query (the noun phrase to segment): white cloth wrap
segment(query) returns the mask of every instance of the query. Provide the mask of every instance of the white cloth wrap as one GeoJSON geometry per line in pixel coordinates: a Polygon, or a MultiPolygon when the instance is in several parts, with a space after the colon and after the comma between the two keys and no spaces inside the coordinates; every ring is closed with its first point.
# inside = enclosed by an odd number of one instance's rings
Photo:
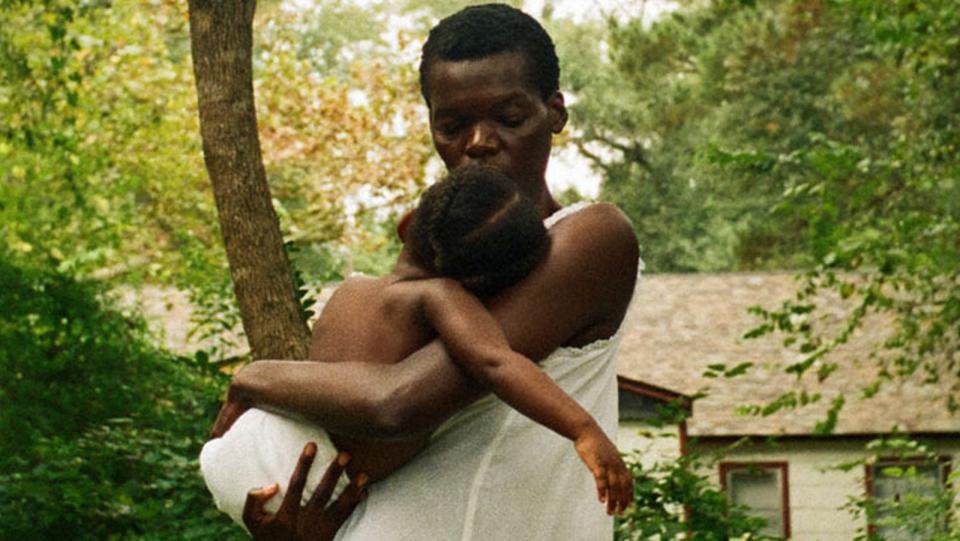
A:
{"type": "MultiPolygon", "coordinates": [[[[235,522],[242,525],[242,512],[248,490],[279,483],[281,491],[266,503],[265,509],[270,512],[276,512],[286,491],[289,479],[306,443],[311,441],[317,443],[317,452],[304,491],[302,503],[306,503],[318,484],[327,466],[338,453],[325,431],[314,425],[297,421],[258,409],[251,409],[240,416],[224,437],[208,441],[202,449],[199,460],[202,476],[218,508],[229,515],[235,522]]],[[[343,475],[334,493],[339,492],[349,481],[343,475]]]]}
{"type": "MultiPolygon", "coordinates": [[[[572,443],[524,417],[491,394],[454,415],[435,432],[428,447],[408,464],[369,488],[369,497],[359,505],[337,535],[337,541],[503,541],[588,541],[613,539],[613,522],[597,499],[594,480],[575,452],[572,443]]],[[[280,482],[283,490],[306,441],[316,441],[320,449],[307,485],[312,491],[335,452],[325,432],[313,426],[257,410],[250,410],[223,438],[207,443],[201,455],[201,470],[218,506],[238,522],[247,490],[280,482]]],[[[540,364],[559,386],[591,413],[612,440],[616,435],[618,415],[615,356],[623,326],[615,335],[580,348],[560,348],[540,364]]],[[[586,206],[582,204],[563,209],[546,220],[547,227],[586,206]]]]}

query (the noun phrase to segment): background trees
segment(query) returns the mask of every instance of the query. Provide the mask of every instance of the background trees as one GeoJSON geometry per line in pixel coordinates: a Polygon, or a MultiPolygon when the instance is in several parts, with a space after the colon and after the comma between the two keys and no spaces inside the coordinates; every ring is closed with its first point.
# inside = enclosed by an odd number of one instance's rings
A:
{"type": "MultiPolygon", "coordinates": [[[[809,370],[826,379],[836,366],[829,352],[858,330],[868,315],[883,314],[893,323],[888,340],[874,345],[878,379],[863,384],[862,395],[868,398],[887,382],[901,378],[960,385],[957,354],[960,337],[960,250],[957,133],[960,45],[957,3],[837,1],[689,2],[661,22],[616,18],[606,21],[606,33],[580,26],[566,26],[565,68],[573,95],[573,141],[602,171],[601,197],[616,201],[633,218],[648,267],[652,272],[796,269],[801,275],[796,296],[774,311],[756,310],[759,325],[745,336],[783,332],[785,345],[803,354],[788,370],[799,377],[809,370]],[[843,329],[823,335],[815,296],[824,288],[852,301],[843,329]]],[[[790,405],[790,400],[780,400],[763,409],[769,413],[790,405]]],[[[958,408],[955,396],[930,407],[958,408]]],[[[842,415],[843,398],[832,403],[831,416],[842,415]]],[[[942,507],[927,507],[925,516],[942,511],[942,507]]]]}
{"type": "MultiPolygon", "coordinates": [[[[4,315],[0,316],[2,475],[4,533],[20,539],[77,538],[224,539],[245,537],[212,509],[195,460],[227,379],[211,361],[220,361],[225,350],[219,346],[184,358],[165,352],[135,312],[111,302],[115,286],[149,283],[188,289],[197,309],[198,336],[223,336],[238,320],[211,192],[203,168],[189,51],[186,6],[179,2],[5,2],[0,5],[0,226],[4,315]]],[[[375,245],[392,207],[383,204],[383,216],[365,208],[360,191],[394,205],[409,200],[422,183],[427,151],[424,129],[413,125],[414,81],[388,61],[378,67],[368,60],[389,47],[384,43],[340,57],[363,24],[344,27],[344,41],[316,59],[306,36],[320,42],[330,37],[318,20],[363,12],[334,5],[317,12],[313,26],[287,28],[282,4],[268,4],[255,26],[272,46],[256,49],[255,81],[269,89],[265,116],[266,176],[273,185],[287,246],[321,255],[305,261],[335,277],[349,258],[342,247],[356,239],[375,245]]],[[[354,268],[380,264],[378,257],[358,257],[354,268]]]]}
{"type": "Polygon", "coordinates": [[[819,360],[830,366],[828,351],[846,338],[869,312],[886,312],[896,317],[896,332],[885,344],[878,344],[881,380],[920,373],[932,380],[957,377],[957,344],[959,336],[960,190],[958,183],[958,73],[960,12],[954,2],[873,2],[835,1],[727,2],[692,3],[647,27],[641,20],[608,20],[609,41],[598,41],[596,32],[576,42],[577,53],[566,57],[571,86],[578,99],[572,107],[579,131],[574,140],[603,172],[602,197],[615,201],[633,217],[649,268],[656,271],[699,271],[787,268],[808,271],[797,297],[777,312],[759,312],[764,321],[757,332],[785,331],[806,358],[791,369],[801,374],[819,360]],[[858,301],[845,331],[835,336],[817,336],[813,326],[795,319],[818,317],[810,298],[820,288],[831,288],[858,301]]]}

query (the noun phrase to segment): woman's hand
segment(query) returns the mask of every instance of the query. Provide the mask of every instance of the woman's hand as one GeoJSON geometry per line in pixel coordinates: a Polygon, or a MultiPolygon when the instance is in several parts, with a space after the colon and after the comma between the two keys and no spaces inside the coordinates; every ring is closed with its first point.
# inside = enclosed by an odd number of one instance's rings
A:
{"type": "Polygon", "coordinates": [[[306,445],[290,480],[288,490],[276,514],[269,514],[264,509],[264,504],[280,490],[277,484],[249,491],[243,512],[243,522],[256,541],[332,541],[338,530],[355,508],[367,496],[363,487],[367,478],[362,474],[357,476],[356,483],[351,482],[332,505],[327,504],[350,457],[342,452],[328,467],[321,481],[306,506],[300,505],[308,473],[316,454],[316,445],[311,442],[306,445]]]}

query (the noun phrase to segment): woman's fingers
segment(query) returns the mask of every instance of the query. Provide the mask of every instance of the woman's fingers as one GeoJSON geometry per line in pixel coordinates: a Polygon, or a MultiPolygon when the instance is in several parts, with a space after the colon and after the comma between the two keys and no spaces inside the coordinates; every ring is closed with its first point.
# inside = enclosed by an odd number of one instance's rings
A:
{"type": "Polygon", "coordinates": [[[330,506],[329,511],[330,516],[337,529],[348,518],[358,504],[364,500],[367,494],[366,489],[362,487],[366,482],[366,475],[360,474],[357,479],[357,483],[352,483],[346,487],[335,502],[330,506]]]}
{"type": "Polygon", "coordinates": [[[248,530],[254,531],[268,516],[264,509],[264,504],[278,492],[279,488],[278,484],[273,485],[252,490],[248,492],[244,507],[242,514],[242,519],[248,530]]]}
{"type": "Polygon", "coordinates": [[[329,500],[345,467],[349,462],[350,458],[349,454],[345,452],[340,452],[336,458],[329,465],[307,505],[308,508],[325,507],[329,500]]]}
{"type": "Polygon", "coordinates": [[[628,473],[619,473],[617,468],[604,469],[605,473],[597,478],[597,488],[600,501],[606,503],[606,510],[609,515],[621,514],[632,500],[632,479],[628,473]]]}
{"type": "Polygon", "coordinates": [[[626,506],[626,491],[622,479],[617,479],[616,481],[614,495],[615,504],[614,513],[620,515],[626,506]]]}
{"type": "Polygon", "coordinates": [[[350,457],[342,452],[328,467],[321,481],[307,505],[302,511],[302,521],[300,525],[303,539],[308,539],[320,541],[332,541],[339,529],[366,494],[363,488],[367,481],[367,476],[361,473],[356,476],[341,493],[333,504],[327,505],[340,477],[350,457]]]}
{"type": "Polygon", "coordinates": [[[367,475],[360,473],[348,486],[334,503],[328,507],[328,502],[350,456],[343,452],[329,465],[306,507],[301,508],[300,504],[310,469],[316,457],[317,446],[311,442],[304,447],[290,480],[287,492],[276,514],[267,513],[264,508],[266,502],[279,492],[279,485],[275,484],[268,487],[253,490],[248,493],[242,516],[244,523],[256,540],[279,540],[308,539],[320,541],[332,541],[340,527],[366,495],[366,491],[362,487],[367,483],[367,475]]]}
{"type": "Polygon", "coordinates": [[[305,446],[292,475],[289,483],[288,488],[277,514],[280,515],[296,515],[299,511],[303,492],[309,472],[317,451],[316,443],[310,442],[305,446]]]}

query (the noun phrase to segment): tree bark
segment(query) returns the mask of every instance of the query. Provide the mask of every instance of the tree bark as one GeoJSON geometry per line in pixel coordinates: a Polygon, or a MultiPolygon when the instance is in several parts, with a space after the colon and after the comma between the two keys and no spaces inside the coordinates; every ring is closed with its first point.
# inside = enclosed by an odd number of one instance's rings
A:
{"type": "Polygon", "coordinates": [[[243,325],[254,359],[307,359],[310,332],[302,316],[276,213],[273,209],[262,160],[255,113],[252,71],[253,18],[256,4],[254,0],[188,0],[192,55],[198,98],[201,134],[205,162],[213,188],[221,230],[243,325]]]}

